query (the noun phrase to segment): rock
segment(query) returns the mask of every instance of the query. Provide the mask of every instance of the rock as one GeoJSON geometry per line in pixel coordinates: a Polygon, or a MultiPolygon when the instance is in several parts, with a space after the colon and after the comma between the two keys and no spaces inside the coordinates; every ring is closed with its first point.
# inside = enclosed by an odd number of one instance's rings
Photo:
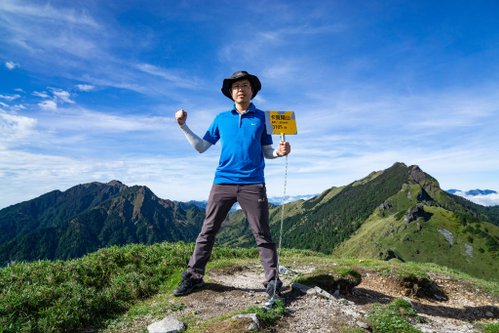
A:
{"type": "Polygon", "coordinates": [[[256,314],[252,313],[250,314],[242,314],[232,317],[232,319],[239,320],[248,320],[250,321],[247,327],[246,328],[247,330],[252,331],[259,330],[260,328],[260,323],[256,314]]]}
{"type": "Polygon", "coordinates": [[[473,246],[469,244],[465,243],[465,250],[466,254],[470,257],[473,257],[473,246]]]}
{"type": "Polygon", "coordinates": [[[312,293],[327,299],[332,300],[336,300],[336,298],[328,292],[319,287],[315,286],[317,287],[311,288],[308,292],[307,290],[307,294],[312,293]]]}
{"type": "Polygon", "coordinates": [[[294,290],[297,290],[303,293],[308,293],[308,290],[312,289],[312,288],[303,284],[297,283],[295,282],[291,284],[291,288],[294,290]]]}
{"type": "Polygon", "coordinates": [[[287,274],[289,273],[289,269],[283,266],[279,266],[279,274],[287,274]]]}
{"type": "Polygon", "coordinates": [[[368,330],[366,329],[369,329],[369,325],[366,323],[362,321],[358,320],[355,322],[358,327],[368,330]]]}
{"type": "Polygon", "coordinates": [[[155,322],[151,324],[147,327],[148,332],[151,333],[174,333],[183,332],[185,329],[185,324],[176,318],[172,316],[168,316],[163,319],[163,320],[155,322]]]}
{"type": "Polygon", "coordinates": [[[420,218],[423,218],[424,221],[428,221],[431,218],[432,214],[424,210],[424,204],[420,203],[417,203],[415,207],[409,208],[405,215],[404,216],[404,222],[405,224],[409,224],[414,221],[415,221],[420,218]]]}
{"type": "Polygon", "coordinates": [[[453,244],[453,235],[449,230],[445,229],[438,229],[438,231],[446,240],[452,247],[453,244]]]}

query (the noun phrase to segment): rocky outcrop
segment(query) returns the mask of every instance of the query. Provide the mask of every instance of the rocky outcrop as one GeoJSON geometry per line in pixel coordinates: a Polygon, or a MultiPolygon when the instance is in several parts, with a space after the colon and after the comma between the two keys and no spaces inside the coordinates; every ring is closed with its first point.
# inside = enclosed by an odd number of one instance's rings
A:
{"type": "Polygon", "coordinates": [[[425,222],[426,221],[427,221],[431,218],[432,214],[424,210],[424,204],[420,203],[419,203],[414,207],[410,208],[404,216],[404,221],[407,225],[408,224],[419,219],[419,218],[423,218],[425,222]]]}

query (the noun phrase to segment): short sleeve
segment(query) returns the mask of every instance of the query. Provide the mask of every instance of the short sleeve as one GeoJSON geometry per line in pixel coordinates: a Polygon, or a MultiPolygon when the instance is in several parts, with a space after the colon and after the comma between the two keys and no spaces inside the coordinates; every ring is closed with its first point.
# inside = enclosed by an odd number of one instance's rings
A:
{"type": "Polygon", "coordinates": [[[217,143],[220,138],[219,128],[218,123],[218,116],[215,118],[206,132],[203,138],[205,140],[209,142],[214,145],[217,143]]]}
{"type": "Polygon", "coordinates": [[[265,130],[262,132],[261,143],[262,146],[267,145],[272,145],[273,142],[272,137],[272,136],[266,133],[266,130],[265,130]]]}

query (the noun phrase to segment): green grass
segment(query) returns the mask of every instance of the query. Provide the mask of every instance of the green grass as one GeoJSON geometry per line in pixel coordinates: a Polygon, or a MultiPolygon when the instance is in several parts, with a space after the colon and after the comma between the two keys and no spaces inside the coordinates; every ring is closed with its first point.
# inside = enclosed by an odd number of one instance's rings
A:
{"type": "Polygon", "coordinates": [[[421,331],[411,324],[408,320],[409,317],[417,318],[417,314],[412,308],[410,303],[402,299],[396,299],[387,305],[381,305],[377,304],[373,306],[373,308],[368,314],[368,321],[373,333],[421,333],[421,331]]]}
{"type": "Polygon", "coordinates": [[[437,265],[456,268],[478,278],[499,282],[498,275],[499,269],[496,264],[498,253],[489,243],[499,236],[499,227],[484,222],[473,227],[469,225],[465,228],[452,213],[440,207],[424,206],[425,211],[432,214],[431,218],[428,222],[422,219],[406,224],[396,212],[403,199],[397,200],[398,196],[394,196],[391,208],[382,217],[379,209],[373,213],[351,238],[340,245],[333,252],[334,256],[347,257],[382,258],[388,249],[407,262],[433,262],[437,265]],[[453,234],[453,243],[451,244],[445,239],[439,231],[444,229],[453,234]],[[473,247],[470,257],[466,252],[466,247],[473,247]],[[446,253],[441,256],[435,256],[435,253],[446,253]],[[488,229],[487,233],[483,230],[488,229]]]}
{"type": "MultiPolygon", "coordinates": [[[[180,271],[185,267],[194,246],[181,243],[161,243],[150,246],[134,245],[104,249],[79,259],[67,261],[44,261],[16,264],[0,270],[0,325],[3,333],[16,332],[51,332],[74,331],[86,327],[100,327],[107,320],[123,313],[138,301],[152,296],[163,290],[170,290],[177,284],[180,271]]],[[[257,250],[250,250],[220,247],[215,250],[212,257],[215,260],[221,258],[257,258],[257,250]]]]}
{"type": "Polygon", "coordinates": [[[492,323],[488,324],[485,324],[484,327],[484,333],[499,333],[499,323],[492,323]]]}
{"type": "Polygon", "coordinates": [[[272,307],[267,310],[261,307],[257,306],[250,307],[242,313],[255,313],[257,316],[261,324],[265,327],[271,326],[280,318],[285,315],[286,310],[284,302],[281,300],[276,300],[272,307]]]}

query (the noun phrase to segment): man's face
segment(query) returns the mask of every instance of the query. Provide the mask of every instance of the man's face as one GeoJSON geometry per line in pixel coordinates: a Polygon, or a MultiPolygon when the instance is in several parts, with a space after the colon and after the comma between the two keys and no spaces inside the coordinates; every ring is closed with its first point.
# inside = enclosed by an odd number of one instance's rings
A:
{"type": "Polygon", "coordinates": [[[242,79],[244,80],[237,81],[233,83],[231,93],[232,91],[232,97],[235,102],[240,104],[245,103],[249,103],[251,100],[253,94],[252,89],[252,87],[250,81],[246,79],[242,79]]]}

